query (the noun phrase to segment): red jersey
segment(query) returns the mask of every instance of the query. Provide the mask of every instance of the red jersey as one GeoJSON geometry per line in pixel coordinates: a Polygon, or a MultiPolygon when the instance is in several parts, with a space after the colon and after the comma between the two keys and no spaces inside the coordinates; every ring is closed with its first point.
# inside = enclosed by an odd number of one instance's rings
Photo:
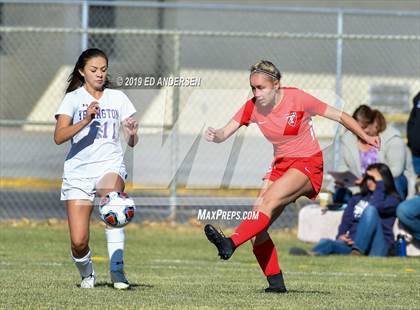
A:
{"type": "Polygon", "coordinates": [[[241,124],[247,126],[251,123],[256,123],[265,137],[273,144],[275,158],[290,157],[309,157],[321,151],[320,147],[312,126],[312,116],[317,115],[324,115],[327,104],[310,95],[299,89],[290,87],[282,88],[284,94],[281,102],[274,107],[270,105],[265,107],[260,106],[255,103],[255,98],[249,99],[234,116],[233,119],[241,124]]]}

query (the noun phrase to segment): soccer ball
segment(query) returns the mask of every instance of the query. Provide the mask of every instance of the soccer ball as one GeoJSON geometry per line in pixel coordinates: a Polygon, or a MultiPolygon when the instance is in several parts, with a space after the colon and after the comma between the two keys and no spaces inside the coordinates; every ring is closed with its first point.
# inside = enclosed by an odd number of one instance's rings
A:
{"type": "Polygon", "coordinates": [[[110,192],[102,199],[99,205],[99,209],[100,217],[107,225],[114,227],[122,227],[126,225],[133,219],[135,212],[136,208],[133,199],[129,198],[127,194],[123,192],[110,192]]]}

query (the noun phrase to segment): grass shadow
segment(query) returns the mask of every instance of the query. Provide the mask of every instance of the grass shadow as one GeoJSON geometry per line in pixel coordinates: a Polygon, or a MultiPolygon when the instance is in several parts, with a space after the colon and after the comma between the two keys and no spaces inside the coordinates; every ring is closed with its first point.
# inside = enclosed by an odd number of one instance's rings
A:
{"type": "Polygon", "coordinates": [[[323,295],[330,295],[331,293],[332,292],[326,291],[318,291],[312,290],[314,291],[298,290],[289,290],[285,293],[267,293],[263,290],[260,290],[257,292],[262,293],[269,295],[280,295],[299,294],[304,294],[323,295]]]}
{"type": "MultiPolygon", "coordinates": [[[[127,291],[136,290],[149,289],[154,288],[154,285],[147,284],[143,284],[131,283],[130,284],[129,290],[128,288],[127,291]]],[[[95,288],[109,288],[114,289],[113,284],[109,282],[99,282],[95,284],[95,288]]],[[[80,287],[79,284],[78,287],[80,287]]]]}
{"type": "Polygon", "coordinates": [[[330,291],[326,291],[308,290],[288,290],[288,293],[291,294],[306,294],[323,295],[330,295],[331,293],[330,291]]]}

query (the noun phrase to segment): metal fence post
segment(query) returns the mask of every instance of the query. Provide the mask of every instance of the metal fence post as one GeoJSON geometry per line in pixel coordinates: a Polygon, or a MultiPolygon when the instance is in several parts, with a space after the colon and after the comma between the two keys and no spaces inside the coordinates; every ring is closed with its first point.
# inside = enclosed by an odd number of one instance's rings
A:
{"type": "MultiPolygon", "coordinates": [[[[336,97],[335,106],[338,110],[342,110],[342,104],[341,100],[342,92],[342,71],[343,43],[343,12],[344,11],[340,10],[337,15],[337,31],[336,54],[336,68],[335,89],[336,97]]],[[[334,139],[334,162],[333,166],[335,171],[338,167],[338,163],[340,158],[340,136],[339,134],[340,130],[340,126],[337,126],[336,133],[334,139]]]]}
{"type": "MultiPolygon", "coordinates": [[[[174,176],[170,188],[170,213],[169,217],[170,221],[175,221],[176,217],[177,199],[177,178],[178,156],[178,147],[179,141],[178,136],[177,121],[179,114],[179,108],[180,92],[179,87],[174,87],[172,96],[172,131],[171,133],[173,138],[171,140],[171,169],[174,176]]],[[[174,77],[179,76],[180,70],[180,34],[174,34],[174,52],[173,75],[174,77]]]]}
{"type": "Polygon", "coordinates": [[[84,0],[82,4],[82,27],[83,31],[81,39],[81,50],[83,51],[87,49],[88,47],[88,37],[89,17],[89,4],[88,0],[84,0]]]}

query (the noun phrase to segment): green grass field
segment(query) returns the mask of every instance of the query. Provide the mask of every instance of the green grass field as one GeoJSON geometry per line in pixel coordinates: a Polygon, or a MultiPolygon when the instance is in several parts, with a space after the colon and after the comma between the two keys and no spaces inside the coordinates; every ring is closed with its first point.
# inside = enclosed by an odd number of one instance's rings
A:
{"type": "Polygon", "coordinates": [[[55,309],[59,308],[72,309],[82,308],[89,309],[193,309],[197,308],[208,309],[311,309],[315,308],[336,309],[420,309],[420,258],[327,257],[323,258],[288,256],[287,251],[290,246],[310,247],[310,245],[299,242],[292,233],[273,233],[273,238],[279,250],[279,256],[289,293],[280,295],[262,293],[266,283],[248,244],[238,249],[232,259],[226,263],[218,260],[215,248],[207,242],[200,227],[167,227],[160,225],[128,226],[126,236],[126,273],[134,288],[128,291],[116,291],[111,288],[107,270],[108,264],[104,232],[100,224],[95,224],[91,232],[91,247],[94,253],[95,269],[98,275],[98,287],[92,290],[78,289],[79,279],[77,271],[70,258],[67,227],[63,224],[10,224],[0,224],[0,309],[55,309]]]}

